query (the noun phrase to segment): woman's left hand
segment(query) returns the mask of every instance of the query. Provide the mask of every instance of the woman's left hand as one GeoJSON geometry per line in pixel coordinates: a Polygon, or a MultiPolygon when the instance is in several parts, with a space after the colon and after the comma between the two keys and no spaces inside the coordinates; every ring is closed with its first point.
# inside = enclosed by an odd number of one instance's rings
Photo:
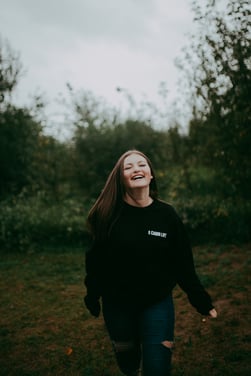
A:
{"type": "Polygon", "coordinates": [[[212,318],[217,318],[217,313],[216,308],[215,310],[214,308],[209,311],[209,316],[212,318]]]}

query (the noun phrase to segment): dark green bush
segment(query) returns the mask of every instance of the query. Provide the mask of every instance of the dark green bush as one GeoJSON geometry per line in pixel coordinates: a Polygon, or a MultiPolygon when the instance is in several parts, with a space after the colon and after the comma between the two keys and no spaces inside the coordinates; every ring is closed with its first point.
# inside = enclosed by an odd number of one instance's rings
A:
{"type": "MultiPolygon", "coordinates": [[[[1,249],[13,250],[25,250],[29,249],[33,250],[51,247],[60,249],[64,247],[72,246],[76,247],[83,246],[88,240],[85,223],[87,212],[92,202],[82,200],[77,198],[70,198],[59,201],[54,201],[40,193],[35,197],[27,198],[20,196],[1,202],[0,211],[0,245],[1,249]]],[[[239,202],[230,200],[224,201],[209,196],[203,198],[176,200],[172,203],[183,220],[188,230],[191,240],[193,244],[218,243],[238,243],[250,241],[251,206],[250,203],[239,202]]]]}
{"type": "Polygon", "coordinates": [[[52,246],[56,247],[72,245],[73,246],[81,246],[86,240],[85,222],[86,214],[86,210],[84,207],[83,202],[72,199],[66,199],[61,202],[54,202],[38,195],[39,196],[27,199],[21,198],[15,198],[1,203],[0,212],[0,244],[1,248],[16,250],[43,248],[43,247],[52,246]]]}
{"type": "Polygon", "coordinates": [[[209,243],[217,243],[248,242],[251,238],[251,203],[247,201],[234,199],[221,200],[218,198],[212,196],[202,197],[203,198],[198,197],[188,200],[176,200],[174,205],[179,214],[182,218],[186,226],[191,237],[192,242],[196,244],[209,243]]]}

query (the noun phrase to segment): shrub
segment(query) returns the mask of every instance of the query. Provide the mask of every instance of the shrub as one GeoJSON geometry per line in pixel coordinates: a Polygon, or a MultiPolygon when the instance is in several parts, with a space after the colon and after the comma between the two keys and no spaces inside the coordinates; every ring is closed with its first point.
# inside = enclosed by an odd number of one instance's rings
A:
{"type": "Polygon", "coordinates": [[[217,243],[248,242],[251,238],[251,203],[240,199],[238,200],[230,199],[224,200],[211,196],[201,198],[199,197],[183,200],[176,200],[174,205],[179,214],[182,218],[187,228],[193,243],[197,244],[210,243],[217,243]]]}
{"type": "Polygon", "coordinates": [[[65,246],[80,246],[86,241],[85,220],[86,212],[82,202],[72,199],[66,199],[61,202],[54,202],[40,195],[27,199],[20,197],[15,198],[1,203],[0,214],[0,221],[1,225],[0,232],[0,244],[1,248],[16,250],[32,249],[50,246],[56,247],[65,246]]]}
{"type": "MultiPolygon", "coordinates": [[[[75,198],[68,198],[58,201],[52,200],[41,193],[34,197],[30,197],[18,196],[1,202],[0,213],[0,245],[1,249],[13,250],[36,250],[50,247],[61,249],[68,246],[75,247],[81,247],[87,243],[88,237],[85,226],[85,222],[88,210],[92,202],[74,197],[75,198]]],[[[177,199],[172,203],[183,220],[188,231],[193,244],[218,243],[242,243],[250,241],[251,207],[251,203],[244,203],[243,201],[229,200],[222,201],[209,195],[208,197],[187,199],[177,199]]]]}

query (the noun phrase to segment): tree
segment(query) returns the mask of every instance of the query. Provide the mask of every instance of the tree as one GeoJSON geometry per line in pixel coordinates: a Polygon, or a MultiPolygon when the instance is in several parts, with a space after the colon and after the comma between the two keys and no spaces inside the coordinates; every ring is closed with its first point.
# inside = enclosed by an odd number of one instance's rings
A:
{"type": "Polygon", "coordinates": [[[99,193],[116,161],[122,153],[129,149],[138,149],[146,153],[152,160],[154,164],[158,165],[164,153],[164,149],[160,147],[163,140],[162,133],[154,130],[151,126],[136,120],[126,120],[124,123],[112,125],[95,126],[91,124],[85,127],[77,127],[74,138],[75,152],[75,158],[76,172],[79,185],[84,192],[90,196],[95,196],[99,193]]]}
{"type": "Polygon", "coordinates": [[[35,170],[34,166],[35,156],[39,142],[39,136],[42,130],[41,124],[35,121],[27,110],[23,109],[19,109],[13,106],[8,105],[5,111],[0,112],[0,163],[1,169],[0,192],[1,196],[11,193],[18,193],[26,186],[31,185],[34,180],[35,170]]]}
{"type": "Polygon", "coordinates": [[[156,131],[147,123],[141,120],[126,118],[122,118],[118,112],[107,107],[104,101],[99,98],[95,98],[90,92],[86,92],[74,93],[72,88],[68,85],[70,92],[73,107],[74,129],[73,142],[75,166],[74,170],[80,191],[90,197],[95,197],[99,194],[106,179],[114,164],[121,154],[129,149],[136,148],[146,152],[156,162],[160,159],[164,152],[159,143],[162,139],[161,132],[156,131]],[[158,143],[159,150],[156,149],[158,143]]]}
{"type": "Polygon", "coordinates": [[[204,10],[195,0],[194,4],[195,20],[198,25],[198,33],[192,40],[191,46],[185,56],[184,67],[190,87],[190,98],[193,109],[193,117],[190,123],[189,135],[195,152],[206,163],[216,170],[222,184],[224,194],[233,194],[250,197],[251,173],[251,109],[250,104],[251,82],[251,23],[250,19],[251,11],[250,1],[244,0],[229,0],[227,6],[227,12],[221,13],[215,9],[215,2],[207,1],[207,5],[204,10]]]}
{"type": "Polygon", "coordinates": [[[3,42],[0,36],[0,103],[4,102],[6,94],[11,94],[16,86],[20,77],[22,73],[22,65],[19,58],[19,55],[12,49],[7,41],[3,42]]]}
{"type": "Polygon", "coordinates": [[[40,122],[35,120],[31,113],[31,110],[18,108],[10,104],[6,99],[6,94],[10,96],[18,83],[22,70],[22,65],[17,54],[13,51],[8,42],[3,42],[0,38],[0,163],[1,169],[0,192],[1,197],[10,193],[18,193],[25,187],[33,183],[35,175],[35,166],[34,168],[35,153],[39,144],[39,137],[42,130],[42,126],[40,122]]]}

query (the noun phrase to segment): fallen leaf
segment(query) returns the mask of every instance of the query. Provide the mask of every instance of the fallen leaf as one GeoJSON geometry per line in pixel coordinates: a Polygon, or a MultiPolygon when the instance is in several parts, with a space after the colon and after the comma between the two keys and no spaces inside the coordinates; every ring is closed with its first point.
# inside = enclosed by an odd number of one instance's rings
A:
{"type": "Polygon", "coordinates": [[[67,356],[70,356],[72,354],[73,350],[71,347],[68,347],[65,352],[67,356]]]}

